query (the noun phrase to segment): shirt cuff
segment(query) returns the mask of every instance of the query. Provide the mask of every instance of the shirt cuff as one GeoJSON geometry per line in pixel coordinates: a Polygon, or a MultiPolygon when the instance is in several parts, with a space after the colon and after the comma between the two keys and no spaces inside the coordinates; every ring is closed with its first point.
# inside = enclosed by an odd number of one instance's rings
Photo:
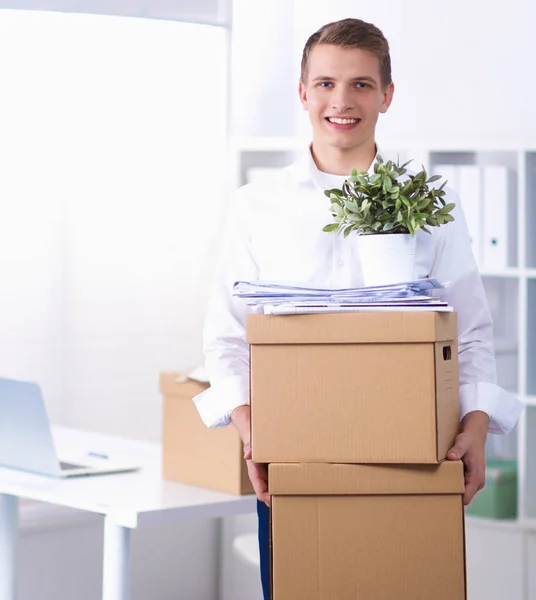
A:
{"type": "Polygon", "coordinates": [[[477,411],[484,411],[491,419],[489,427],[489,433],[498,434],[506,434],[510,432],[516,424],[523,409],[524,405],[517,397],[495,384],[487,382],[478,382],[465,384],[460,386],[460,394],[461,416],[462,420],[468,412],[477,411]]]}
{"type": "Polygon", "coordinates": [[[231,376],[221,380],[199,394],[193,397],[198,412],[206,426],[212,428],[229,426],[231,411],[240,406],[250,404],[249,395],[249,382],[238,376],[231,376]]]}

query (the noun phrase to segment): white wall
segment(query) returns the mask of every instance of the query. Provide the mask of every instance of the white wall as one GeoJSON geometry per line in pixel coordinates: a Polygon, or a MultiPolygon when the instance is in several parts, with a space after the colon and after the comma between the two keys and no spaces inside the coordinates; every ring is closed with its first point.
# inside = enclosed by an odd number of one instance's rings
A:
{"type": "Polygon", "coordinates": [[[231,50],[231,131],[234,136],[285,136],[292,133],[294,127],[293,100],[298,87],[291,61],[293,48],[294,22],[294,11],[293,2],[286,0],[272,0],[268,2],[256,0],[234,0],[233,4],[231,50]]]}
{"type": "MultiPolygon", "coordinates": [[[[158,372],[197,365],[202,361],[201,331],[224,205],[225,158],[227,115],[227,33],[223,28],[101,16],[0,10],[0,132],[0,280],[0,376],[30,379],[41,383],[51,419],[62,424],[158,441],[161,429],[161,403],[158,387],[158,372]]],[[[217,528],[214,522],[195,521],[133,533],[134,598],[213,600],[217,592],[218,568],[217,528]]],[[[21,600],[73,598],[92,600],[99,596],[102,526],[95,524],[82,529],[78,526],[22,534],[20,549],[19,584],[21,600]]]]}
{"type": "Polygon", "coordinates": [[[0,11],[0,73],[5,91],[0,98],[0,151],[3,173],[0,183],[1,273],[4,285],[0,306],[0,356],[7,356],[0,368],[0,375],[33,379],[42,384],[52,419],[68,425],[154,440],[160,439],[161,416],[158,371],[195,366],[202,361],[201,330],[216,251],[224,195],[227,103],[227,32],[222,28],[150,20],[75,14],[0,11]]]}
{"type": "MultiPolygon", "coordinates": [[[[528,0],[514,0],[505,5],[476,0],[469,2],[465,0],[437,3],[418,0],[376,2],[372,0],[334,0],[323,2],[273,0],[269,3],[258,0],[234,0],[235,71],[241,72],[241,79],[233,87],[233,103],[241,107],[242,123],[257,113],[264,135],[281,134],[281,123],[285,124],[285,135],[308,133],[307,119],[300,110],[296,90],[302,48],[308,36],[325,23],[342,18],[355,17],[371,22],[381,28],[390,42],[396,91],[394,102],[388,114],[380,119],[379,138],[382,145],[421,144],[441,145],[461,143],[531,143],[536,133],[536,122],[532,114],[532,98],[536,92],[536,85],[532,77],[536,40],[532,28],[536,15],[536,5],[528,0]],[[260,18],[242,25],[241,11],[245,14],[259,11],[260,18]],[[247,105],[240,97],[246,78],[250,83],[247,105]],[[280,15],[279,25],[265,14],[268,3],[275,15],[280,15]],[[288,50],[291,43],[294,52],[279,60],[280,48],[288,50]],[[249,66],[252,51],[257,59],[254,72],[249,66]],[[262,102],[272,94],[276,105],[262,102]],[[295,13],[286,18],[291,3],[295,13]],[[278,69],[274,65],[274,57],[278,59],[278,69]],[[295,115],[289,124],[288,114],[295,115]]],[[[233,132],[241,136],[249,134],[241,126],[233,132]]]]}

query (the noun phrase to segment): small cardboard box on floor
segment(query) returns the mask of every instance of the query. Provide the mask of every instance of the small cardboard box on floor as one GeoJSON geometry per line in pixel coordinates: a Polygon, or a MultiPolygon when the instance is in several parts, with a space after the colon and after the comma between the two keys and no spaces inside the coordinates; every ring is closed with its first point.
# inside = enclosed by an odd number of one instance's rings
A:
{"type": "Polygon", "coordinates": [[[209,384],[192,379],[175,372],[160,373],[160,391],[163,396],[162,466],[164,479],[208,488],[232,494],[248,494],[253,492],[243,455],[243,445],[235,427],[208,429],[202,421],[191,398],[209,388],[209,384]]]}
{"type": "Polygon", "coordinates": [[[295,462],[390,463],[437,463],[444,459],[458,432],[460,420],[457,335],[457,313],[394,311],[280,316],[268,315],[248,315],[247,340],[250,345],[250,365],[253,461],[263,463],[295,462]]]}
{"type": "Polygon", "coordinates": [[[458,461],[429,465],[269,464],[269,485],[271,495],[272,600],[466,600],[466,590],[463,493],[464,487],[463,463],[458,461]]]}

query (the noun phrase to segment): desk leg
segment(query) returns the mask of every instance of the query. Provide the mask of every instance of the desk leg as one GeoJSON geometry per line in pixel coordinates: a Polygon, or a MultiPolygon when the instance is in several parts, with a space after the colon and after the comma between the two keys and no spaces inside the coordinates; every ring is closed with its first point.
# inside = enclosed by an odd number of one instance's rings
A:
{"type": "Polygon", "coordinates": [[[0,493],[0,600],[15,600],[16,560],[15,561],[16,549],[17,528],[18,514],[18,497],[0,493]]]}
{"type": "Polygon", "coordinates": [[[105,517],[104,532],[103,586],[102,595],[102,600],[130,600],[130,529],[116,524],[111,517],[105,517]]]}

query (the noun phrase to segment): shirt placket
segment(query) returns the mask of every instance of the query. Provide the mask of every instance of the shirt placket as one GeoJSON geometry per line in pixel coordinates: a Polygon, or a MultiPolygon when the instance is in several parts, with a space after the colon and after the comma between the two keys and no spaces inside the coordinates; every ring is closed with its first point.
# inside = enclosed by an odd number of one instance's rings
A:
{"type": "Polygon", "coordinates": [[[349,245],[342,235],[336,235],[333,240],[332,276],[332,283],[334,288],[344,288],[352,286],[352,263],[351,258],[349,255],[349,245]]]}

